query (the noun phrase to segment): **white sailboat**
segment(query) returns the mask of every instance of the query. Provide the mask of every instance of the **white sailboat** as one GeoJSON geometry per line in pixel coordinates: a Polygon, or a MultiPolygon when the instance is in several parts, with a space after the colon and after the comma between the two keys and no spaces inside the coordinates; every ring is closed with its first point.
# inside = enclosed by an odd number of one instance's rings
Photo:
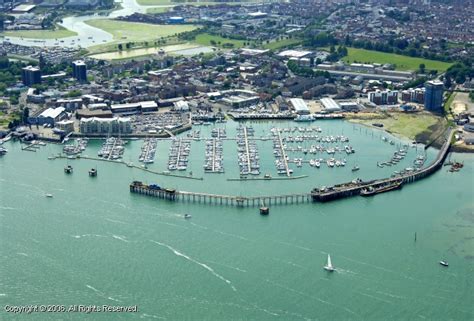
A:
{"type": "Polygon", "coordinates": [[[328,253],[327,263],[324,267],[325,270],[331,272],[335,271],[335,269],[332,264],[331,261],[330,255],[328,253]]]}

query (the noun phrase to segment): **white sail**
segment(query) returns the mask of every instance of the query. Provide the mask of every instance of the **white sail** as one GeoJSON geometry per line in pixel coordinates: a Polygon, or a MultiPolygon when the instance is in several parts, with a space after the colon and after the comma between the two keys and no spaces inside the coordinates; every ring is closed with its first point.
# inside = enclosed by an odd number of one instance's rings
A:
{"type": "Polygon", "coordinates": [[[332,268],[333,268],[331,261],[330,255],[328,253],[327,266],[327,267],[332,268]]]}

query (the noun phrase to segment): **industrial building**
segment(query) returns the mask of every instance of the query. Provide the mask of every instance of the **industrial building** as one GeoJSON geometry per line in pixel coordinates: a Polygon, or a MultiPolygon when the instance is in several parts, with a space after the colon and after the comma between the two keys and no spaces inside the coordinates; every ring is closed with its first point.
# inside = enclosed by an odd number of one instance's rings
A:
{"type": "Polygon", "coordinates": [[[158,110],[158,106],[156,102],[154,101],[142,101],[144,102],[131,103],[121,104],[117,104],[111,105],[111,107],[110,108],[113,114],[128,115],[132,115],[140,113],[152,112],[158,110]]]}
{"type": "Polygon", "coordinates": [[[258,95],[255,92],[247,90],[239,90],[235,89],[237,90],[232,90],[222,91],[221,94],[224,98],[222,98],[222,102],[227,105],[231,106],[233,108],[239,108],[248,107],[257,104],[260,100],[258,95]]]}
{"type": "Polygon", "coordinates": [[[338,103],[331,98],[323,98],[320,100],[323,111],[330,113],[333,112],[340,112],[341,110],[341,108],[338,103]]]}
{"type": "Polygon", "coordinates": [[[48,108],[40,113],[40,114],[28,118],[28,122],[31,124],[39,125],[50,124],[48,125],[54,126],[56,122],[60,121],[66,117],[65,108],[63,107],[59,107],[55,108],[48,108]]]}
{"type": "Polygon", "coordinates": [[[119,117],[107,118],[101,118],[94,117],[90,118],[85,118],[81,119],[80,124],[80,132],[84,134],[128,134],[132,132],[131,122],[131,118],[123,118],[119,117]]]}
{"type": "Polygon", "coordinates": [[[310,111],[306,103],[303,99],[297,98],[293,98],[289,100],[290,102],[291,107],[293,108],[296,114],[301,115],[306,115],[310,114],[310,111]]]}

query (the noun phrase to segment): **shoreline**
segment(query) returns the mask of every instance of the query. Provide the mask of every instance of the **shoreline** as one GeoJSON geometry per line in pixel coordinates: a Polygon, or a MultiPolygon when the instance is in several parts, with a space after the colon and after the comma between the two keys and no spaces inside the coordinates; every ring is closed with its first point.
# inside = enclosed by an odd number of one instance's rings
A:
{"type": "MultiPolygon", "coordinates": [[[[379,114],[375,114],[379,116],[369,117],[359,117],[356,115],[351,115],[345,118],[347,121],[353,124],[357,124],[373,130],[378,130],[394,136],[400,139],[412,142],[415,141],[439,150],[442,146],[442,142],[439,142],[439,133],[447,129],[448,125],[443,117],[440,116],[437,123],[428,127],[428,130],[417,132],[414,138],[400,132],[387,129],[386,126],[382,127],[377,127],[372,125],[372,122],[376,122],[386,120],[390,118],[390,116],[386,116],[379,114]]],[[[459,145],[451,144],[451,152],[473,154],[474,152],[474,148],[470,148],[464,145],[459,145]]]]}

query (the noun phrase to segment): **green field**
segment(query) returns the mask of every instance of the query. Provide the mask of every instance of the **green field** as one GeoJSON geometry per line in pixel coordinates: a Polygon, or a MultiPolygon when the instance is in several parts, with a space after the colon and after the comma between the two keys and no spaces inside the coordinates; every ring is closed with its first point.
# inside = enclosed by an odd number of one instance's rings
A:
{"type": "Polygon", "coordinates": [[[297,39],[285,39],[281,40],[275,41],[264,45],[263,47],[266,49],[275,50],[289,46],[301,43],[301,40],[297,39]]]}
{"type": "Polygon", "coordinates": [[[232,48],[240,48],[244,46],[245,41],[241,40],[230,39],[221,37],[222,36],[212,35],[207,33],[203,33],[196,36],[195,42],[202,45],[213,46],[222,47],[226,43],[231,43],[235,46],[232,48]],[[215,43],[211,43],[212,40],[215,43]]]}
{"type": "Polygon", "coordinates": [[[427,70],[445,71],[453,64],[444,62],[413,57],[381,52],[354,48],[348,48],[348,56],[344,57],[343,60],[349,63],[357,62],[360,63],[375,63],[386,64],[384,63],[396,64],[396,70],[418,70],[420,64],[424,63],[427,70]]]}
{"type": "Polygon", "coordinates": [[[148,41],[152,41],[159,38],[171,36],[183,32],[195,30],[197,26],[189,25],[158,25],[142,23],[119,21],[107,19],[93,19],[85,22],[90,25],[106,31],[112,34],[116,43],[148,41]]]}
{"type": "Polygon", "coordinates": [[[52,30],[23,30],[7,31],[0,33],[1,36],[12,37],[20,37],[36,39],[52,39],[63,38],[77,35],[77,33],[64,28],[56,24],[56,29],[52,30]]]}
{"type": "Polygon", "coordinates": [[[384,129],[394,134],[413,139],[422,133],[429,132],[431,126],[438,124],[446,123],[443,118],[429,113],[406,113],[399,112],[395,113],[390,113],[388,117],[381,114],[371,114],[366,116],[365,118],[363,113],[358,114],[355,118],[348,117],[351,122],[360,123],[372,127],[372,123],[376,122],[384,124],[384,129]]]}

